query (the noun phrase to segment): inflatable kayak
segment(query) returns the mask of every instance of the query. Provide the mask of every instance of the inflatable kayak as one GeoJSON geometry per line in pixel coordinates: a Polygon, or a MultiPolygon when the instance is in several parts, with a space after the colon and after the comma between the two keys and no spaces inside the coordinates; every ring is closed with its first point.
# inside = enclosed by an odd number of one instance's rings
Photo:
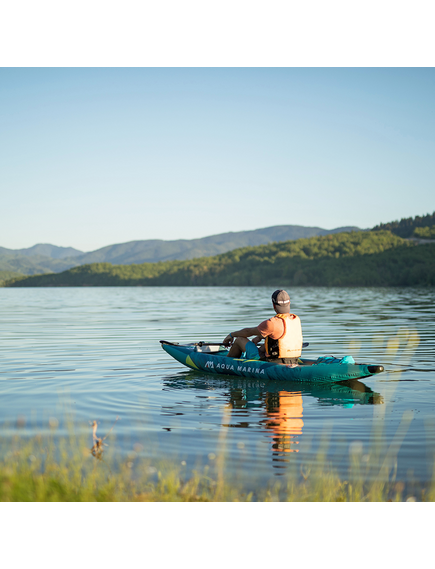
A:
{"type": "Polygon", "coordinates": [[[182,345],[165,341],[160,341],[163,349],[172,357],[184,365],[192,369],[212,373],[267,380],[286,380],[307,382],[314,381],[334,382],[369,377],[384,371],[383,366],[371,364],[357,364],[350,355],[339,359],[332,356],[326,356],[313,360],[299,358],[297,367],[289,365],[258,360],[236,359],[227,357],[228,350],[222,346],[202,343],[182,345]]]}

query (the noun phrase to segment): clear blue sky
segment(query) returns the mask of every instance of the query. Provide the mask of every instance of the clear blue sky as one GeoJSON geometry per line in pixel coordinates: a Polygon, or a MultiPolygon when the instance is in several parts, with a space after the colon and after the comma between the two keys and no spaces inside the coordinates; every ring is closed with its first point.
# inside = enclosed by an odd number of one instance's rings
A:
{"type": "Polygon", "coordinates": [[[333,228],[352,224],[361,227],[435,211],[435,68],[142,68],[4,68],[0,70],[0,172],[1,206],[0,246],[16,249],[44,242],[89,251],[110,244],[142,239],[191,239],[219,233],[288,224],[333,228]]]}

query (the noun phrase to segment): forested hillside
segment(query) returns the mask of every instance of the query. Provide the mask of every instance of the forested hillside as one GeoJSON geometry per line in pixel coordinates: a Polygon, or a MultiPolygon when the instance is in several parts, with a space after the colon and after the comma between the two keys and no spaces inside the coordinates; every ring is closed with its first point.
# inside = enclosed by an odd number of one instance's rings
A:
{"type": "Polygon", "coordinates": [[[12,279],[21,277],[22,276],[18,273],[11,271],[0,271],[0,286],[6,281],[7,281],[12,279]]]}
{"type": "Polygon", "coordinates": [[[435,226],[435,212],[433,213],[422,216],[418,216],[407,218],[403,218],[399,221],[395,221],[383,224],[382,223],[372,229],[372,231],[387,230],[403,238],[408,238],[414,236],[419,236],[417,228],[423,228],[435,226]]]}
{"type": "Polygon", "coordinates": [[[0,251],[0,271],[6,271],[23,274],[24,275],[30,275],[64,271],[72,266],[76,266],[78,263],[71,264],[70,259],[54,258],[47,257],[40,255],[35,255],[31,256],[27,255],[2,253],[0,251]]]}
{"type": "Polygon", "coordinates": [[[414,231],[413,236],[418,238],[427,239],[434,239],[435,241],[435,225],[431,225],[433,226],[419,227],[415,228],[414,231]]]}
{"type": "Polygon", "coordinates": [[[387,231],[372,232],[351,232],[260,246],[242,248],[220,255],[184,261],[172,261],[134,265],[112,265],[108,263],[100,263],[81,266],[59,274],[35,276],[9,282],[6,286],[147,286],[151,285],[182,286],[244,286],[255,285],[292,286],[300,285],[315,286],[382,286],[435,285],[435,245],[417,245],[387,231]]]}

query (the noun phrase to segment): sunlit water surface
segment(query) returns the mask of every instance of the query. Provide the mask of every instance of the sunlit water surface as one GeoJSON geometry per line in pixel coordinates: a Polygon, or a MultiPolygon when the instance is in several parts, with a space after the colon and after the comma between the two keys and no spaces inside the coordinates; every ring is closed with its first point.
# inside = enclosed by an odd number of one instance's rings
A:
{"type": "Polygon", "coordinates": [[[221,341],[229,331],[255,325],[272,315],[269,288],[122,287],[106,288],[0,289],[0,419],[4,441],[18,433],[24,437],[37,433],[64,436],[68,430],[66,417],[72,413],[76,431],[92,440],[90,421],[98,420],[98,435],[105,435],[119,416],[106,442],[111,444],[104,452],[122,459],[137,454],[152,462],[172,458],[189,475],[193,469],[209,465],[212,470],[219,454],[225,452],[225,474],[249,485],[268,484],[295,467],[304,473],[311,464],[326,463],[346,477],[350,456],[358,455],[363,463],[368,460],[374,444],[379,443],[399,449],[394,476],[404,480],[416,480],[423,484],[432,478],[435,443],[435,324],[435,289],[375,289],[291,288],[292,309],[302,320],[306,357],[353,355],[357,362],[383,364],[387,371],[351,386],[272,382],[216,376],[188,370],[165,353],[158,342],[163,339],[176,342],[221,341]]]}

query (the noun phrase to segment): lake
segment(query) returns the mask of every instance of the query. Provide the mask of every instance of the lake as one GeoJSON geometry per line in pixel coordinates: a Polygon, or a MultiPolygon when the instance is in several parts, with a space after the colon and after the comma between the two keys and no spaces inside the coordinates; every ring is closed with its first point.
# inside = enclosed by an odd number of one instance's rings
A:
{"type": "Polygon", "coordinates": [[[234,378],[190,371],[165,354],[158,340],[186,343],[197,341],[221,341],[231,331],[256,324],[273,315],[270,298],[273,290],[265,287],[117,287],[111,288],[28,288],[0,289],[0,420],[4,442],[17,434],[27,438],[37,433],[62,437],[68,433],[68,418],[72,415],[76,431],[92,442],[91,421],[98,421],[98,435],[105,435],[119,418],[106,440],[110,445],[104,452],[116,460],[146,457],[151,464],[165,458],[175,461],[188,477],[192,470],[206,466],[213,470],[219,454],[225,453],[224,473],[250,489],[280,481],[291,468],[303,472],[315,465],[329,465],[345,478],[352,458],[358,456],[362,465],[368,464],[375,445],[391,453],[391,469],[384,476],[404,481],[411,489],[415,484],[426,487],[433,476],[435,448],[435,289],[405,288],[288,288],[292,301],[291,310],[301,317],[307,357],[352,355],[357,362],[383,364],[387,372],[350,384],[322,385],[234,378]]]}

